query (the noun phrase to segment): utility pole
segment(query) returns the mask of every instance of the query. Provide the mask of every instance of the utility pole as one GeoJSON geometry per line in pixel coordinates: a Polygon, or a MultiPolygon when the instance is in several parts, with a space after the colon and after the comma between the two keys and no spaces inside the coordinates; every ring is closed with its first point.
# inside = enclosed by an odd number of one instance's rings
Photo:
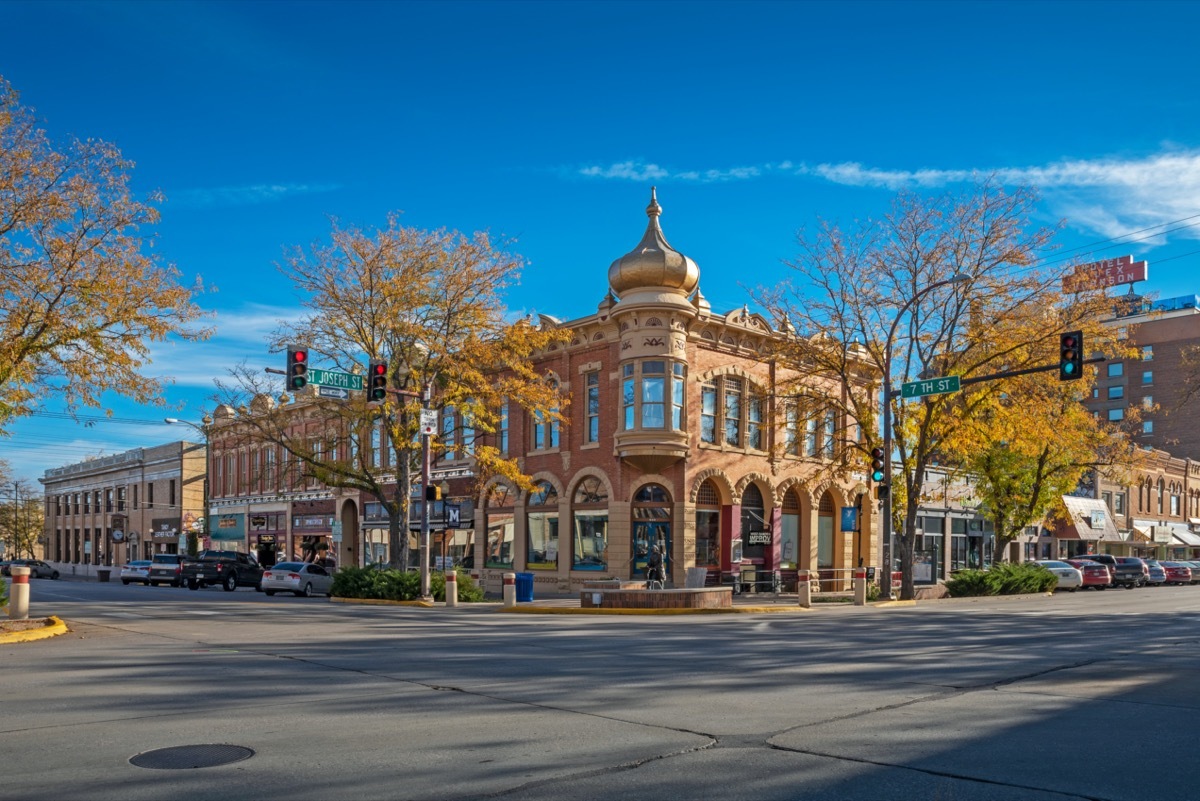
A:
{"type": "MultiPolygon", "coordinates": [[[[429,565],[430,547],[430,522],[431,504],[429,495],[431,468],[431,453],[429,427],[423,418],[422,423],[422,448],[421,493],[423,508],[419,549],[420,571],[420,595],[422,600],[432,600],[429,565]]],[[[427,418],[429,413],[432,387],[430,383],[426,383],[422,392],[422,417],[427,418]]]]}

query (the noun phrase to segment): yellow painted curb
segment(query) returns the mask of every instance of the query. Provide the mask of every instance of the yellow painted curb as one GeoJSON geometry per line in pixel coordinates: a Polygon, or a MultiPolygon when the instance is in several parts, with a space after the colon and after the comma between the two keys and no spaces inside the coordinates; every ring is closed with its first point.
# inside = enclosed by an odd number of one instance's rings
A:
{"type": "Polygon", "coordinates": [[[496,609],[501,613],[563,615],[690,615],[745,613],[805,612],[812,611],[801,607],[745,607],[697,609],[598,608],[558,607],[518,606],[516,607],[496,609]]]}
{"type": "Polygon", "coordinates": [[[0,634],[0,644],[34,641],[64,634],[69,631],[66,625],[59,617],[51,616],[42,628],[4,634],[0,634]]]}
{"type": "Polygon", "coordinates": [[[416,600],[410,601],[397,601],[381,599],[361,599],[337,597],[329,597],[330,603],[338,603],[368,605],[384,605],[411,606],[425,608],[432,608],[436,605],[432,602],[416,600]]]}
{"type": "Polygon", "coordinates": [[[870,605],[877,608],[906,607],[913,607],[917,605],[917,600],[892,600],[894,601],[877,602],[870,605]]]}

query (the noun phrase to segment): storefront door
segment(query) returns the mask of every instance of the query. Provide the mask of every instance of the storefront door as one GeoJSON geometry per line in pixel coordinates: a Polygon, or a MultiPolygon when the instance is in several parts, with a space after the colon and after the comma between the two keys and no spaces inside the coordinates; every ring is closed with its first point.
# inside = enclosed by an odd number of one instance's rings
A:
{"type": "Polygon", "coordinates": [[[658,545],[663,556],[664,571],[667,576],[671,576],[670,554],[671,556],[670,526],[669,522],[635,521],[633,532],[633,553],[631,579],[641,579],[645,577],[645,570],[648,556],[652,547],[658,545]]]}

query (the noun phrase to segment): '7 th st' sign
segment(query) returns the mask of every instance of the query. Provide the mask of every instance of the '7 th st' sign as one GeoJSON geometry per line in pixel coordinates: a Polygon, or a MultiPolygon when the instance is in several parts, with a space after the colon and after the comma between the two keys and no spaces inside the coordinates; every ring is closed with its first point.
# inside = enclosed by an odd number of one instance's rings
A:
{"type": "Polygon", "coordinates": [[[901,395],[904,399],[957,392],[961,389],[959,376],[947,376],[906,383],[902,384],[901,395]]]}

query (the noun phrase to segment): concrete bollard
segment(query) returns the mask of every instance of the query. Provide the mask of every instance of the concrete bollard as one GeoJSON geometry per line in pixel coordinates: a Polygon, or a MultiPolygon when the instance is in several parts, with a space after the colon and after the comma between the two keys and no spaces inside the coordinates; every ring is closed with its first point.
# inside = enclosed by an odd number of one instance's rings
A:
{"type": "Polygon", "coordinates": [[[854,606],[862,606],[866,605],[867,587],[866,577],[867,573],[866,568],[854,568],[853,579],[854,606]]]}
{"type": "Polygon", "coordinates": [[[32,571],[30,567],[10,566],[12,582],[9,591],[9,602],[8,607],[10,619],[19,620],[24,620],[28,618],[30,595],[29,577],[32,571]]]}
{"type": "Polygon", "coordinates": [[[445,573],[445,603],[447,607],[456,607],[458,604],[458,599],[457,576],[455,571],[451,570],[445,573]]]}
{"type": "Polygon", "coordinates": [[[798,572],[797,587],[799,607],[810,608],[812,604],[812,595],[810,579],[810,572],[802,570],[798,572]]]}
{"type": "Polygon", "coordinates": [[[502,594],[504,607],[516,607],[516,602],[515,573],[507,572],[503,574],[503,589],[502,594]]]}

